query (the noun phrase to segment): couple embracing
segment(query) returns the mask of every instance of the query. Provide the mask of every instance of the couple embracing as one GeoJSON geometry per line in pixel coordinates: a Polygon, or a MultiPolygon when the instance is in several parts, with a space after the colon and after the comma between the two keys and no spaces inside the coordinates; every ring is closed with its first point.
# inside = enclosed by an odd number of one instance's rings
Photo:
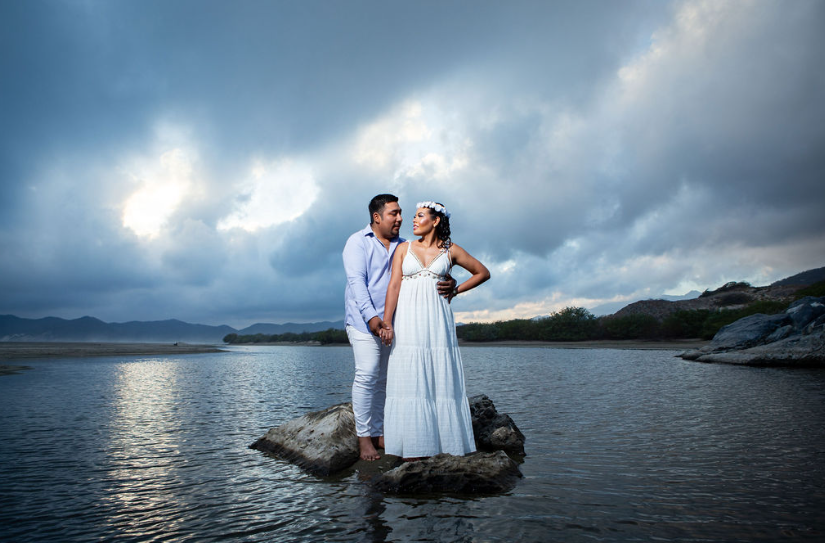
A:
{"type": "Polygon", "coordinates": [[[486,267],[450,239],[450,214],[442,204],[430,201],[417,203],[413,223],[413,234],[419,238],[409,242],[399,236],[403,212],[395,195],[382,194],[374,197],[369,204],[370,225],[350,236],[342,254],[347,277],[345,323],[355,360],[355,377],[352,389],[352,400],[361,458],[370,461],[380,458],[377,449],[384,448],[386,453],[409,459],[425,458],[440,453],[462,455],[475,451],[474,439],[452,309],[450,305],[452,298],[481,284],[491,276],[486,267]],[[449,273],[454,264],[470,271],[471,277],[458,286],[449,273]]]}

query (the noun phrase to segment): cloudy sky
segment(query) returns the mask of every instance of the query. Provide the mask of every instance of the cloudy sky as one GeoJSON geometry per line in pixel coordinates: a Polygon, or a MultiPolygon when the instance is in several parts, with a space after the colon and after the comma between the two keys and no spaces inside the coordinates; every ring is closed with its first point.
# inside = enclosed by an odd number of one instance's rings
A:
{"type": "Polygon", "coordinates": [[[489,266],[493,280],[453,302],[458,321],[486,321],[546,314],[571,305],[588,307],[716,287],[733,279],[762,285],[825,263],[825,1],[409,1],[192,1],[2,0],[0,8],[0,313],[32,318],[94,316],[109,321],[177,319],[241,327],[257,322],[304,322],[343,319],[344,276],[340,254],[348,235],[368,224],[367,202],[377,192],[397,193],[406,218],[401,234],[410,237],[415,202],[438,199],[452,211],[453,239],[489,266]]]}

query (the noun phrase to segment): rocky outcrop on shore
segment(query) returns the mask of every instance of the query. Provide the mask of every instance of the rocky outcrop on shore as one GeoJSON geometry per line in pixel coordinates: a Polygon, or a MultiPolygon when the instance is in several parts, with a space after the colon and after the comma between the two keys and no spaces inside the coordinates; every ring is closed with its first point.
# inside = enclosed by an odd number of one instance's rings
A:
{"type": "Polygon", "coordinates": [[[766,366],[825,367],[825,297],[805,297],[790,304],[786,312],[775,315],[756,314],[746,317],[720,329],[710,344],[700,349],[686,352],[680,356],[685,359],[706,362],[766,366]]]}
{"type": "MultiPolygon", "coordinates": [[[[498,413],[492,401],[484,394],[469,399],[478,453],[460,457],[443,454],[418,462],[404,462],[399,458],[388,465],[393,469],[374,475],[372,482],[378,488],[388,491],[403,493],[429,492],[442,490],[458,493],[473,492],[492,493],[510,490],[521,475],[518,465],[507,453],[520,457],[524,455],[524,436],[508,415],[498,413]]],[[[324,476],[335,474],[360,462],[353,412],[351,403],[343,403],[320,411],[309,413],[269,430],[265,435],[253,443],[250,448],[269,453],[288,461],[315,475],[324,476]]]]}

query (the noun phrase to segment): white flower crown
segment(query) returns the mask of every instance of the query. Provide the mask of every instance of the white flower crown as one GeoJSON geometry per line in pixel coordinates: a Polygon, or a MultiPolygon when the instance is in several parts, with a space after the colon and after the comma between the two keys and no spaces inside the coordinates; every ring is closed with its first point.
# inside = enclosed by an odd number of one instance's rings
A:
{"type": "Polygon", "coordinates": [[[424,207],[432,209],[439,213],[443,214],[446,218],[450,218],[451,214],[448,212],[444,206],[433,201],[423,201],[425,202],[420,202],[416,204],[416,208],[420,208],[424,207]]]}

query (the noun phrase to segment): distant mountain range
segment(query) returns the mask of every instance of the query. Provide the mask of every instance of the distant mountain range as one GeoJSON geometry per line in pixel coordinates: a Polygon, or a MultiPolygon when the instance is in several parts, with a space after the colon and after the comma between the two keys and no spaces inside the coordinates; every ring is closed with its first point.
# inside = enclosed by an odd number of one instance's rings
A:
{"type": "Polygon", "coordinates": [[[344,329],[344,321],[327,321],[311,323],[291,323],[279,324],[259,323],[240,330],[226,325],[216,326],[188,323],[178,320],[148,321],[135,321],[123,323],[107,323],[93,317],[86,317],[70,320],[53,317],[37,319],[29,319],[8,315],[0,315],[0,341],[33,342],[136,342],[163,343],[170,342],[207,343],[221,343],[227,334],[234,333],[242,335],[263,333],[267,335],[289,333],[312,332],[326,330],[330,328],[344,329]]]}
{"type": "MultiPolygon", "coordinates": [[[[240,330],[226,325],[216,326],[192,324],[177,320],[149,321],[135,321],[123,323],[107,323],[93,317],[84,317],[72,320],[50,317],[38,319],[29,319],[8,315],[0,315],[0,341],[59,342],[139,342],[162,343],[170,342],[207,343],[221,343],[226,334],[235,333],[239,335],[298,333],[322,331],[329,329],[345,329],[344,321],[326,321],[310,323],[290,323],[280,324],[258,323],[240,330]]],[[[702,294],[694,291],[682,296],[663,296],[657,300],[640,301],[629,304],[625,303],[606,304],[594,308],[590,311],[596,315],[644,313],[652,314],[667,313],[678,309],[690,309],[714,305],[725,293],[729,298],[731,288],[727,285],[715,291],[702,294]]],[[[753,299],[779,299],[788,296],[796,287],[808,285],[825,280],[825,267],[806,271],[776,282],[768,287],[751,287],[741,284],[734,285],[740,298],[745,295],[753,299]]]]}

